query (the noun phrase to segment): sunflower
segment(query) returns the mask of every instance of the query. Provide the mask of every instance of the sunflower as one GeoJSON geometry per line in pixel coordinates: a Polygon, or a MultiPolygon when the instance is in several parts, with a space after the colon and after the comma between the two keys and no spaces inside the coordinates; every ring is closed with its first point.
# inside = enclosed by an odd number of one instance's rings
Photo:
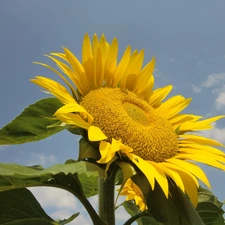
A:
{"type": "Polygon", "coordinates": [[[83,41],[81,63],[67,48],[63,48],[64,53],[50,53],[47,57],[54,61],[61,71],[55,69],[46,64],[38,63],[56,73],[68,86],[70,91],[59,83],[51,79],[39,76],[31,81],[45,89],[60,100],[64,105],[55,112],[54,117],[64,124],[77,128],[81,128],[87,131],[89,142],[99,142],[99,150],[101,157],[97,162],[108,165],[116,160],[128,161],[146,176],[153,190],[157,181],[167,198],[169,194],[168,179],[172,179],[181,190],[188,195],[195,207],[197,203],[197,190],[200,180],[210,189],[209,181],[201,168],[193,163],[193,161],[200,162],[219,169],[225,170],[225,154],[212,146],[224,147],[220,142],[192,133],[212,128],[211,124],[225,116],[218,116],[206,119],[192,114],[181,114],[180,112],[188,106],[191,100],[178,95],[165,99],[172,89],[171,85],[153,90],[154,82],[153,72],[155,63],[154,57],[143,69],[144,51],[132,51],[129,45],[122,56],[121,60],[117,63],[118,53],[118,43],[115,37],[110,45],[103,34],[99,40],[95,33],[91,44],[90,37],[86,34],[83,41]]]}
{"type": "Polygon", "coordinates": [[[142,211],[146,209],[145,201],[144,196],[142,192],[138,186],[129,178],[126,182],[125,186],[124,186],[122,191],[120,193],[121,196],[127,196],[126,199],[126,201],[133,200],[135,201],[135,203],[139,208],[142,211]]]}

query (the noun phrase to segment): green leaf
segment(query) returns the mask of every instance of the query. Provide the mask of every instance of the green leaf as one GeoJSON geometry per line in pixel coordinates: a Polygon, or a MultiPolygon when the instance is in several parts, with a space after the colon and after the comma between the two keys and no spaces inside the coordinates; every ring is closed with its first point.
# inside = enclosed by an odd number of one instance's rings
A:
{"type": "Polygon", "coordinates": [[[104,224],[97,214],[92,206],[87,199],[86,196],[89,197],[96,193],[97,187],[97,178],[99,177],[99,173],[104,173],[99,167],[94,164],[86,162],[74,162],[70,160],[65,164],[58,164],[46,169],[42,169],[41,167],[27,167],[19,165],[13,164],[0,164],[0,191],[4,191],[12,189],[16,189],[26,187],[40,186],[44,186],[57,187],[68,191],[78,198],[87,210],[94,224],[102,225],[104,224]]]}
{"type": "Polygon", "coordinates": [[[196,208],[200,216],[206,225],[224,225],[225,223],[223,216],[224,212],[222,208],[223,203],[220,202],[210,191],[201,187],[199,189],[199,198],[198,200],[199,202],[196,208]]]}
{"type": "MultiPolygon", "coordinates": [[[[164,225],[161,223],[156,221],[151,215],[144,212],[141,212],[134,202],[132,201],[126,201],[122,203],[122,205],[125,209],[131,216],[131,219],[129,219],[130,221],[133,217],[134,220],[137,216],[138,218],[134,221],[136,221],[138,225],[164,225]]],[[[131,224],[130,222],[129,224],[131,224]]]]}
{"type": "Polygon", "coordinates": [[[49,186],[58,187],[59,183],[63,183],[62,187],[63,189],[63,184],[68,190],[68,184],[64,182],[66,178],[70,177],[76,173],[77,178],[75,179],[78,184],[82,183],[82,188],[76,191],[80,192],[83,188],[84,195],[88,197],[92,196],[97,194],[97,180],[100,173],[101,175],[104,171],[94,164],[87,162],[82,161],[78,162],[71,161],[70,164],[68,160],[66,164],[58,164],[46,169],[39,166],[29,167],[24,166],[16,164],[10,164],[0,163],[0,191],[10,190],[11,189],[28,187],[39,186],[44,186],[48,185],[49,186]],[[58,181],[59,177],[62,181],[58,181]],[[55,183],[57,179],[58,183],[55,183]]]}
{"type": "Polygon", "coordinates": [[[53,125],[56,121],[44,117],[50,117],[54,114],[56,110],[62,106],[61,102],[55,98],[47,98],[39,101],[31,105],[24,109],[24,111],[11,122],[4,127],[0,131],[0,145],[20,144],[39,140],[44,139],[64,129],[64,128],[59,126],[57,127],[47,128],[47,126],[53,125]]]}
{"type": "Polygon", "coordinates": [[[150,191],[150,192],[147,199],[147,204],[149,212],[154,218],[155,220],[164,224],[165,225],[173,225],[177,224],[182,225],[205,225],[200,217],[198,213],[187,197],[174,183],[170,182],[169,183],[169,194],[170,192],[168,199],[166,197],[157,182],[154,191],[150,191]]]}
{"type": "Polygon", "coordinates": [[[6,191],[4,192],[0,192],[0,224],[3,225],[56,225],[60,225],[56,222],[46,214],[40,205],[31,192],[27,189],[23,188],[24,189],[19,189],[6,191]]]}
{"type": "Polygon", "coordinates": [[[77,214],[74,214],[68,218],[66,219],[57,221],[60,225],[64,225],[73,221],[79,214],[80,213],[75,213],[77,214]]]}

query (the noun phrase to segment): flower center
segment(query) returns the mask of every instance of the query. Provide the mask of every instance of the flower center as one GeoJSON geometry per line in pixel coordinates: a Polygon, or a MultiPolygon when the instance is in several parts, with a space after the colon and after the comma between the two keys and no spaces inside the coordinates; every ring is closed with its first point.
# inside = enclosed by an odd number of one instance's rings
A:
{"type": "Polygon", "coordinates": [[[129,91],[124,91],[118,88],[102,88],[90,91],[82,100],[80,104],[93,116],[94,120],[93,124],[101,129],[109,139],[109,141],[113,138],[117,140],[121,140],[123,144],[127,145],[132,148],[134,153],[144,159],[157,162],[161,162],[176,155],[178,152],[178,138],[171,124],[165,119],[158,115],[156,111],[144,100],[133,93],[129,91]]]}

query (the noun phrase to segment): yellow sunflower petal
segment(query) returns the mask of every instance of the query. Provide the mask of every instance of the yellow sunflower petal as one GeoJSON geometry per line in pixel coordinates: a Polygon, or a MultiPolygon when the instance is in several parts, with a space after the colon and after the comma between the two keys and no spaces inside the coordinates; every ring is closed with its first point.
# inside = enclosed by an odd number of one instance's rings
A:
{"type": "Polygon", "coordinates": [[[101,141],[99,147],[99,149],[101,156],[100,160],[96,161],[99,163],[103,163],[103,164],[107,163],[115,156],[116,150],[112,148],[112,146],[109,142],[103,141],[101,141]]]}
{"type": "Polygon", "coordinates": [[[90,141],[99,141],[107,139],[106,135],[101,131],[101,129],[95,126],[90,126],[88,129],[88,137],[90,141]]]}
{"type": "Polygon", "coordinates": [[[45,67],[49,69],[55,73],[68,85],[74,96],[76,96],[76,92],[73,86],[68,82],[64,76],[55,69],[48,65],[43,63],[35,62],[33,63],[36,64],[37,64],[45,67]]]}
{"type": "MultiPolygon", "coordinates": [[[[190,153],[188,154],[180,153],[173,158],[179,159],[183,159],[192,160],[206,164],[207,164],[214,167],[224,170],[225,170],[225,166],[222,164],[211,158],[212,157],[209,157],[213,155],[207,156],[204,155],[207,154],[203,152],[198,154],[197,153],[191,154],[190,153]]],[[[183,150],[187,152],[187,149],[183,150]]],[[[192,149],[189,150],[193,151],[192,149]]],[[[215,156],[214,157],[215,159],[215,156]]]]}
{"type": "Polygon", "coordinates": [[[36,76],[36,79],[31,79],[31,83],[32,82],[38,85],[47,90],[52,94],[58,98],[61,102],[65,104],[70,103],[76,103],[76,101],[67,90],[66,88],[59,83],[55,81],[48,78],[43,77],[39,76],[36,76]]]}
{"type": "Polygon", "coordinates": [[[153,166],[157,171],[159,173],[156,173],[157,177],[156,175],[155,178],[159,184],[166,196],[168,199],[169,190],[168,181],[164,171],[163,170],[159,163],[156,163],[152,161],[148,161],[149,163],[153,165],[153,166]]]}
{"type": "Polygon", "coordinates": [[[116,38],[114,38],[112,42],[112,43],[109,48],[108,57],[105,70],[105,74],[106,82],[108,85],[109,87],[110,82],[112,79],[114,75],[114,73],[116,69],[117,63],[118,47],[118,42],[116,38]]]}
{"type": "Polygon", "coordinates": [[[194,175],[198,178],[209,188],[211,188],[210,184],[205,174],[200,167],[199,167],[195,165],[190,162],[185,161],[181,160],[179,160],[171,158],[172,159],[168,159],[167,162],[169,162],[179,166],[185,170],[188,171],[194,175]]]}
{"type": "MultiPolygon", "coordinates": [[[[134,84],[133,92],[137,93],[139,95],[141,94],[142,90],[146,85],[146,83],[147,85],[150,79],[151,81],[152,74],[154,70],[155,63],[155,59],[153,56],[153,59],[145,66],[147,67],[143,69],[140,74],[140,78],[138,78],[135,85],[134,84]]],[[[151,83],[151,89],[154,83],[151,83]]],[[[150,89],[149,91],[151,91],[150,89]]]]}
{"type": "Polygon", "coordinates": [[[127,154],[127,155],[130,159],[144,174],[148,180],[153,190],[154,190],[155,184],[154,178],[155,179],[159,184],[167,198],[168,198],[168,182],[164,172],[159,168],[161,167],[157,165],[157,163],[146,161],[134,154],[130,153],[131,154],[127,154]]]}
{"type": "Polygon", "coordinates": [[[165,99],[172,89],[172,85],[167,85],[169,86],[164,86],[166,87],[156,89],[152,94],[150,98],[149,103],[153,108],[156,108],[160,106],[162,101],[165,99]]]}
{"type": "Polygon", "coordinates": [[[132,162],[142,171],[148,180],[153,190],[154,190],[155,184],[155,173],[157,173],[157,172],[153,166],[146,161],[139,157],[131,153],[127,154],[127,155],[132,162]]]}
{"type": "Polygon", "coordinates": [[[90,39],[88,34],[85,34],[83,42],[82,51],[82,64],[86,64],[84,63],[86,62],[91,58],[93,58],[92,51],[92,49],[90,39]]]}
{"type": "Polygon", "coordinates": [[[179,174],[175,171],[166,167],[161,163],[160,162],[160,167],[162,168],[166,175],[170,177],[183,192],[185,192],[185,188],[182,180],[179,174]]]}
{"type": "Polygon", "coordinates": [[[137,73],[139,73],[142,65],[143,61],[144,52],[142,50],[139,54],[137,50],[135,50],[132,54],[130,58],[130,60],[127,66],[126,70],[121,79],[120,84],[120,88],[125,89],[127,89],[132,90],[135,83],[137,77],[137,73]]]}
{"type": "Polygon", "coordinates": [[[172,97],[165,102],[163,103],[156,109],[157,113],[158,113],[164,117],[164,118],[169,119],[180,112],[181,111],[188,106],[192,98],[186,99],[182,96],[179,95],[177,96],[172,97]]]}
{"type": "Polygon", "coordinates": [[[195,186],[195,182],[188,174],[181,171],[179,171],[180,175],[182,178],[185,188],[185,190],[190,199],[194,206],[195,207],[197,206],[198,202],[198,190],[196,184],[195,186]]]}
{"type": "Polygon", "coordinates": [[[163,162],[159,164],[162,165],[171,170],[173,170],[179,173],[180,175],[180,172],[185,173],[190,177],[191,177],[194,182],[195,182],[195,186],[199,187],[199,184],[195,176],[190,173],[190,172],[185,170],[177,165],[173,163],[170,163],[169,161],[165,161],[167,162],[163,162]]]}
{"type": "Polygon", "coordinates": [[[77,58],[75,57],[69,49],[65,48],[63,48],[67,58],[67,60],[70,64],[72,67],[74,74],[76,74],[77,78],[77,82],[81,85],[80,86],[81,89],[78,88],[78,89],[81,94],[85,94],[88,90],[87,83],[88,82],[87,79],[86,74],[84,68],[77,58]]]}
{"type": "Polygon", "coordinates": [[[113,82],[112,87],[117,87],[119,82],[121,78],[124,74],[127,68],[130,58],[131,51],[131,47],[129,46],[128,46],[123,55],[121,60],[118,65],[115,72],[113,82]]]}
{"type": "Polygon", "coordinates": [[[103,64],[106,62],[108,50],[108,44],[104,35],[105,34],[102,34],[100,40],[100,42],[99,43],[102,55],[102,58],[103,64]]]}
{"type": "Polygon", "coordinates": [[[79,112],[81,116],[83,119],[87,119],[88,123],[92,124],[91,123],[93,122],[93,118],[83,107],[76,103],[69,103],[65,105],[60,108],[55,112],[54,116],[58,116],[60,114],[75,113],[79,112]]]}
{"type": "MultiPolygon", "coordinates": [[[[137,81],[138,75],[141,70],[142,64],[143,64],[144,56],[144,50],[141,50],[140,52],[135,59],[134,64],[130,64],[130,67],[129,66],[129,65],[128,65],[126,77],[126,84],[125,88],[129,89],[127,90],[131,90],[133,91],[134,86],[137,81]]],[[[132,59],[132,56],[131,57],[132,59]]]]}
{"type": "Polygon", "coordinates": [[[72,113],[64,113],[62,114],[55,114],[55,115],[57,118],[58,119],[65,123],[69,125],[72,125],[83,128],[87,130],[90,126],[90,124],[86,122],[86,121],[82,119],[80,115],[72,113]]]}
{"type": "Polygon", "coordinates": [[[179,135],[179,138],[183,138],[184,141],[189,141],[202,145],[207,145],[218,146],[222,146],[224,145],[219,142],[215,140],[208,138],[203,137],[201,136],[190,134],[182,134],[184,135],[179,135]]]}
{"type": "Polygon", "coordinates": [[[225,116],[215,116],[217,117],[213,117],[208,119],[197,121],[192,122],[194,121],[192,121],[181,124],[180,129],[180,131],[187,132],[191,131],[204,130],[210,129],[213,127],[210,124],[220,119],[225,117],[225,116]]]}
{"type": "Polygon", "coordinates": [[[185,170],[177,165],[169,162],[164,162],[159,164],[163,164],[167,169],[168,167],[171,171],[173,170],[178,173],[180,177],[182,180],[183,184],[185,188],[185,191],[188,195],[194,206],[196,207],[198,202],[198,193],[197,189],[199,186],[199,184],[195,176],[190,173],[190,172],[185,170]]]}

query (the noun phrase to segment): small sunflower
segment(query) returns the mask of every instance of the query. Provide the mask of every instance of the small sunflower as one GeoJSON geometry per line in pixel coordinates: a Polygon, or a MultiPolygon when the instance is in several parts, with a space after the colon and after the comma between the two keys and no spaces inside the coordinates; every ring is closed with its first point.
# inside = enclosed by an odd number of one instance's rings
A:
{"type": "Polygon", "coordinates": [[[130,179],[129,178],[126,182],[125,186],[124,186],[122,191],[120,193],[121,196],[127,196],[126,201],[132,200],[136,202],[135,203],[139,208],[142,211],[146,209],[146,204],[144,203],[145,201],[143,194],[139,187],[130,179]]]}
{"type": "Polygon", "coordinates": [[[212,128],[211,124],[225,116],[218,116],[203,120],[201,116],[179,113],[188,106],[191,100],[179,95],[174,96],[164,101],[172,89],[171,85],[153,90],[154,80],[153,73],[155,62],[155,57],[143,68],[144,50],[131,52],[131,46],[127,47],[120,61],[117,63],[118,53],[118,43],[115,37],[110,45],[103,34],[99,40],[95,33],[92,44],[89,37],[86,33],[83,42],[81,63],[67,48],[63,48],[64,53],[52,53],[46,56],[56,63],[62,73],[46,64],[37,63],[48,68],[57,74],[69,86],[70,92],[61,84],[51,79],[39,76],[31,81],[45,89],[60,100],[64,105],[55,112],[54,117],[64,124],[87,130],[89,141],[100,141],[99,150],[102,157],[97,161],[108,165],[116,160],[123,160],[130,161],[139,168],[147,178],[153,190],[157,181],[167,198],[169,194],[168,185],[168,178],[172,179],[181,190],[189,196],[195,206],[197,202],[197,189],[199,185],[198,179],[210,188],[209,182],[205,174],[199,166],[195,165],[192,161],[203,163],[225,171],[225,154],[212,146],[224,147],[220,142],[192,133],[212,128]]]}

